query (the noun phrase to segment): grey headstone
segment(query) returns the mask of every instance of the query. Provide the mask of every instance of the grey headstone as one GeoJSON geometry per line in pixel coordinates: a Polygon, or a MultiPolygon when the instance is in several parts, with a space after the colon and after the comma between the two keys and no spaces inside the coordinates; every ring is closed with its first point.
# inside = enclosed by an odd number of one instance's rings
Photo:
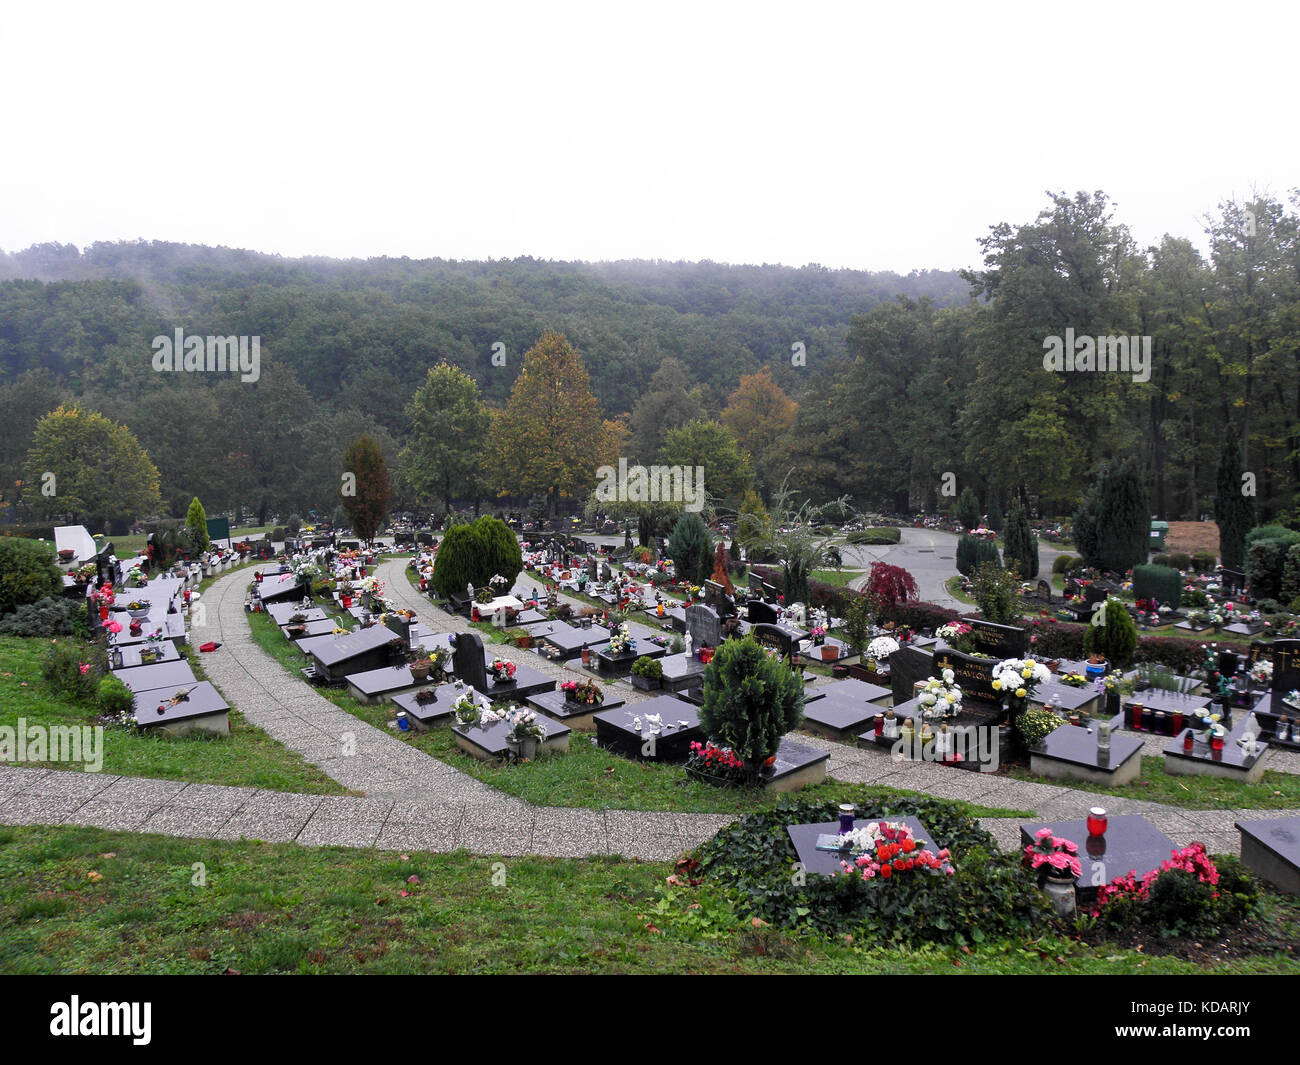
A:
{"type": "Polygon", "coordinates": [[[704,646],[717,647],[721,641],[721,620],[717,612],[711,607],[701,604],[694,604],[686,609],[686,628],[692,639],[692,647],[698,649],[704,646]]]}
{"type": "Polygon", "coordinates": [[[1037,582],[1036,589],[1036,594],[1039,599],[1048,603],[1052,603],[1052,593],[1050,584],[1046,581],[1041,579],[1037,582]]]}

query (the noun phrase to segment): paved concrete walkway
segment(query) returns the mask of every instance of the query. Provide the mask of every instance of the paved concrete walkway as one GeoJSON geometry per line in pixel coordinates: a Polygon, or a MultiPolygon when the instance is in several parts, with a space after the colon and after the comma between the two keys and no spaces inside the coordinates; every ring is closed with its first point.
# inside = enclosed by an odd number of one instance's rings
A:
{"type": "MultiPolygon", "coordinates": [[[[0,766],[0,824],[74,824],[195,838],[293,840],[303,844],[450,851],[460,848],[484,854],[566,857],[608,854],[662,861],[704,841],[733,818],[721,815],[537,807],[503,793],[427,755],[393,735],[351,716],[285,670],[252,642],[243,606],[247,573],[235,573],[214,583],[204,598],[208,623],[193,635],[222,642],[222,649],[203,661],[209,677],[249,721],[361,796],[312,796],[247,788],[0,766]]],[[[840,781],[878,784],[994,806],[1035,811],[1042,820],[1075,819],[1094,804],[1117,814],[1143,814],[1181,845],[1199,838],[1213,851],[1238,851],[1239,842],[1233,821],[1284,815],[1286,811],[1192,811],[1050,785],[957,771],[929,763],[896,762],[882,755],[811,737],[800,741],[830,752],[829,772],[840,781]]],[[[410,586],[400,560],[378,568],[391,600],[416,611],[427,628],[456,632],[460,623],[410,586]]],[[[1004,848],[1017,847],[1020,818],[989,818],[982,822],[1004,848]]],[[[575,674],[558,664],[531,655],[527,664],[559,680],[575,674]]],[[[646,697],[629,688],[628,702],[646,697]]]]}

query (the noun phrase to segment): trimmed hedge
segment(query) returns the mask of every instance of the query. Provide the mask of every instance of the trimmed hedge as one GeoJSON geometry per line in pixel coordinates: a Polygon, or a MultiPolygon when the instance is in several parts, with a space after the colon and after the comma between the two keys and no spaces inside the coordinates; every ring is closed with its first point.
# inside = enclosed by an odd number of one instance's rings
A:
{"type": "Polygon", "coordinates": [[[783,800],[773,807],[738,819],[698,849],[699,874],[707,886],[717,889],[739,919],[761,918],[775,925],[839,937],[849,932],[874,942],[957,944],[1007,939],[1019,943],[1047,928],[1050,912],[1016,852],[1000,853],[991,836],[955,804],[923,796],[876,796],[866,789],[856,794],[852,788],[845,794],[856,802],[861,819],[916,817],[929,829],[927,840],[934,848],[949,847],[956,872],[950,876],[907,873],[892,882],[879,879],[864,882],[860,876],[791,876],[797,856],[785,826],[835,821],[839,811],[835,801],[783,800]]]}
{"type": "Polygon", "coordinates": [[[881,613],[880,617],[881,621],[892,621],[897,625],[905,626],[916,631],[927,630],[933,631],[945,624],[959,619],[962,615],[958,612],[932,603],[919,601],[906,601],[897,604],[881,613]]]}
{"type": "Polygon", "coordinates": [[[1082,560],[1077,556],[1069,554],[1062,554],[1057,556],[1053,563],[1052,570],[1053,574],[1065,574],[1075,567],[1082,564],[1082,560]]]}
{"type": "Polygon", "coordinates": [[[1133,590],[1135,599],[1154,599],[1164,605],[1172,605],[1180,602],[1182,590],[1182,577],[1178,569],[1171,566],[1149,565],[1139,565],[1133,569],[1133,590]]]}
{"type": "Polygon", "coordinates": [[[879,527],[849,533],[846,537],[846,543],[853,545],[867,545],[874,546],[895,545],[899,543],[901,538],[901,532],[899,528],[893,527],[879,527]]]}

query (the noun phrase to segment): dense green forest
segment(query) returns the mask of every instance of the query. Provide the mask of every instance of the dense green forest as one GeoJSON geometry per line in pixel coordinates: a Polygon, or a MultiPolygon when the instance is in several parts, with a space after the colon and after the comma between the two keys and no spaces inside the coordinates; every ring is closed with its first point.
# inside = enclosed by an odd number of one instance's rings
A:
{"type": "Polygon", "coordinates": [[[792,424],[754,456],[759,489],[766,494],[792,467],[799,487],[819,499],[848,494],[860,505],[905,510],[936,504],[945,472],[987,499],[1019,494],[1045,514],[1069,514],[1101,463],[1137,457],[1147,472],[1153,511],[1173,519],[1210,511],[1224,437],[1240,440],[1242,468],[1256,475],[1260,518],[1294,516],[1300,479],[1300,242],[1295,200],[1225,204],[1207,224],[1209,257],[1184,236],[1166,236],[1156,247],[1139,248],[1102,193],[1054,195],[1033,222],[991,226],[979,271],[893,273],[704,263],[288,259],[246,251],[162,243],[42,245],[0,257],[0,502],[13,503],[36,420],[62,402],[79,402],[129,426],[160,471],[164,504],[180,515],[197,490],[213,513],[234,507],[332,511],[342,450],[363,431],[374,436],[393,465],[408,433],[406,404],[432,365],[443,360],[470,373],[490,406],[506,403],[526,350],[549,328],[563,334],[582,356],[605,418],[625,420],[631,441],[662,440],[672,412],[686,408],[727,423],[745,440],[733,398],[742,377],[764,369],[797,406],[792,424]],[[181,328],[186,335],[259,336],[260,379],[242,384],[234,374],[155,372],[151,340],[181,328]],[[1065,334],[1151,337],[1150,374],[1047,371],[1044,340],[1065,334]]]}

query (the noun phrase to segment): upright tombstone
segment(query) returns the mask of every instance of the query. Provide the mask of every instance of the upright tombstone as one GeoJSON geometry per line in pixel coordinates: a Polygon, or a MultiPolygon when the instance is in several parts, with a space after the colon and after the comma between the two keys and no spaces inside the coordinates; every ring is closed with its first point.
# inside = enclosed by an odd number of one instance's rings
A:
{"type": "MultiPolygon", "coordinates": [[[[978,658],[950,650],[935,652],[933,663],[936,674],[945,669],[952,669],[955,674],[955,681],[962,690],[964,697],[990,703],[1001,703],[1003,696],[992,687],[994,666],[998,660],[990,658],[978,658]]],[[[891,655],[891,674],[894,656],[891,655]]]]}
{"type": "Polygon", "coordinates": [[[1053,600],[1051,588],[1050,584],[1045,580],[1039,579],[1036,585],[1036,596],[1039,600],[1051,604],[1053,600]]]}
{"type": "Polygon", "coordinates": [[[694,604],[685,610],[687,631],[693,648],[698,649],[705,646],[715,648],[719,646],[722,640],[722,624],[719,615],[712,607],[702,604],[694,604]]]}
{"type": "Polygon", "coordinates": [[[934,655],[927,651],[906,644],[889,656],[889,677],[895,703],[899,704],[915,698],[915,682],[926,680],[937,672],[934,662],[934,655]]]}
{"type": "Polygon", "coordinates": [[[607,561],[602,561],[599,572],[600,576],[599,578],[601,582],[607,583],[613,580],[613,573],[612,569],[607,561]]]}
{"type": "Polygon", "coordinates": [[[1024,656],[1027,646],[1026,630],[1022,627],[997,624],[980,619],[970,618],[962,618],[963,622],[971,626],[970,637],[976,650],[999,659],[1020,658],[1024,656]]]}
{"type": "Polygon", "coordinates": [[[588,560],[587,565],[587,573],[589,581],[594,582],[598,581],[598,561],[593,557],[588,560]]]}
{"type": "Polygon", "coordinates": [[[796,649],[796,642],[789,632],[774,624],[760,623],[754,625],[751,630],[751,634],[759,644],[776,650],[782,658],[793,664],[793,653],[796,649]]]}
{"type": "Polygon", "coordinates": [[[1273,670],[1271,690],[1275,696],[1281,697],[1294,690],[1300,689],[1300,639],[1281,639],[1272,642],[1272,654],[1273,670]]]}
{"type": "Polygon", "coordinates": [[[453,650],[453,667],[458,678],[474,689],[480,691],[487,691],[487,676],[484,649],[479,635],[471,630],[455,634],[455,644],[453,650]]]}
{"type": "Polygon", "coordinates": [[[750,600],[747,606],[747,619],[754,624],[770,624],[775,625],[779,620],[779,614],[776,608],[769,603],[761,600],[750,600]]]}
{"type": "Polygon", "coordinates": [[[1235,596],[1243,592],[1246,586],[1246,578],[1244,572],[1225,568],[1220,571],[1221,585],[1224,595],[1235,596]]]}
{"type": "Polygon", "coordinates": [[[723,585],[711,579],[706,579],[703,586],[706,603],[717,611],[720,617],[727,618],[737,613],[734,602],[727,594],[723,585]]]}

